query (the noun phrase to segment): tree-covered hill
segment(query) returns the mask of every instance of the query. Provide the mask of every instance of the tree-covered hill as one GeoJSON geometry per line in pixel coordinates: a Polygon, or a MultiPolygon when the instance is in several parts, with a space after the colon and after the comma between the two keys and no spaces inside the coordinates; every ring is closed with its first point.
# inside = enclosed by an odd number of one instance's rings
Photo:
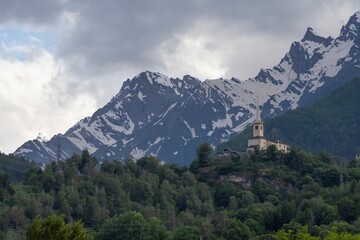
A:
{"type": "Polygon", "coordinates": [[[353,160],[349,166],[341,168],[337,159],[332,158],[325,154],[317,156],[295,149],[286,155],[272,147],[262,152],[256,152],[250,157],[213,156],[210,144],[203,144],[197,148],[197,158],[189,168],[166,164],[153,157],[147,157],[136,161],[130,160],[124,164],[118,161],[102,163],[101,167],[97,169],[97,160],[85,150],[81,156],[76,155],[63,162],[53,162],[43,169],[35,167],[28,171],[24,182],[13,184],[4,181],[0,186],[0,239],[26,239],[26,230],[37,222],[55,214],[63,216],[65,221],[70,224],[77,220],[81,221],[89,234],[93,235],[95,239],[166,239],[170,240],[193,239],[324,239],[359,239],[360,219],[360,162],[353,160]],[[342,235],[354,238],[341,238],[342,235]]]}
{"type": "Polygon", "coordinates": [[[26,159],[25,158],[12,155],[8,155],[0,152],[0,173],[4,173],[8,175],[11,181],[20,181],[24,180],[25,174],[25,172],[35,165],[35,163],[30,162],[26,159]]]}
{"type": "MultiPolygon", "coordinates": [[[[282,116],[271,119],[265,121],[265,136],[270,139],[281,140],[287,143],[291,146],[297,147],[315,153],[328,152],[334,155],[344,157],[350,159],[354,158],[356,153],[360,151],[360,79],[355,79],[318,101],[313,105],[306,108],[300,108],[295,110],[289,111],[282,116]]],[[[220,145],[218,151],[226,147],[236,150],[244,151],[247,146],[247,140],[251,133],[251,129],[247,128],[243,132],[233,139],[220,145]]]]}

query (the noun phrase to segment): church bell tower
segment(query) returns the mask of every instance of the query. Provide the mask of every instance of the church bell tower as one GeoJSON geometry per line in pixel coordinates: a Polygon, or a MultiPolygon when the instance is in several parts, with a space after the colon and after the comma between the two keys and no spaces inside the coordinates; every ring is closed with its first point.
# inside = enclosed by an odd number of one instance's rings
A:
{"type": "Polygon", "coordinates": [[[264,127],[263,122],[260,117],[259,106],[259,101],[257,101],[256,118],[256,120],[253,125],[253,136],[254,138],[258,137],[259,138],[263,138],[264,136],[264,127]]]}

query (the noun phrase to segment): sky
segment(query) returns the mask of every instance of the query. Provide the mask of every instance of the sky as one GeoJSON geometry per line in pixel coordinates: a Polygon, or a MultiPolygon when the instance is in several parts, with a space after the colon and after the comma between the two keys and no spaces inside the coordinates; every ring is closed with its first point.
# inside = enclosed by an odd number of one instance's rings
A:
{"type": "Polygon", "coordinates": [[[277,64],[289,49],[292,42],[301,40],[308,27],[312,27],[319,35],[337,37],[341,28],[356,11],[360,10],[360,0],[304,0],[300,1],[278,0],[145,0],[14,0],[0,0],[0,152],[11,153],[26,141],[34,139],[41,133],[50,138],[55,134],[64,132],[82,118],[92,115],[95,110],[104,105],[119,91],[124,81],[146,70],[160,72],[170,77],[181,77],[188,74],[203,80],[210,79],[235,77],[244,80],[256,76],[261,68],[271,68],[277,64]]]}

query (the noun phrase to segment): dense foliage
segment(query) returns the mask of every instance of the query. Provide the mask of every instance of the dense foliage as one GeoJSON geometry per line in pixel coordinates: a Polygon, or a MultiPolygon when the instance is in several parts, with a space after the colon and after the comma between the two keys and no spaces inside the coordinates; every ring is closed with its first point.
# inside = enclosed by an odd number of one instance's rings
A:
{"type": "MultiPolygon", "coordinates": [[[[360,79],[355,79],[342,87],[320,100],[310,107],[290,111],[279,117],[265,121],[265,134],[268,138],[276,140],[282,140],[290,145],[315,153],[319,153],[325,151],[337,156],[345,157],[350,159],[354,157],[356,153],[360,152],[360,103],[360,96],[359,92],[360,86],[360,79]]],[[[238,136],[220,146],[219,151],[226,146],[234,150],[244,150],[247,146],[247,140],[251,133],[251,129],[249,127],[238,136]]]]}
{"type": "Polygon", "coordinates": [[[27,240],[50,240],[48,239],[55,240],[91,240],[94,238],[85,232],[80,222],[76,222],[74,225],[67,224],[66,225],[64,221],[60,216],[56,215],[51,215],[45,219],[39,218],[41,217],[36,217],[34,221],[29,225],[27,232],[27,240]]]}
{"type": "Polygon", "coordinates": [[[12,155],[7,155],[3,153],[0,152],[0,172],[2,172],[7,173],[10,181],[22,181],[24,180],[25,172],[31,167],[35,165],[35,163],[29,161],[22,157],[20,157],[12,155]]]}
{"type": "Polygon", "coordinates": [[[129,160],[124,164],[119,161],[98,163],[85,149],[81,155],[76,155],[63,162],[53,162],[44,168],[34,167],[27,172],[25,179],[22,183],[3,182],[0,186],[2,193],[0,201],[0,239],[26,239],[26,232],[34,226],[43,226],[40,222],[55,216],[52,220],[59,221],[55,214],[64,216],[65,223],[60,223],[60,227],[73,226],[64,224],[81,221],[85,229],[96,239],[296,239],[360,239],[360,160],[354,160],[347,166],[341,166],[337,160],[324,153],[318,156],[294,149],[287,155],[271,147],[266,151],[256,151],[254,155],[247,157],[213,156],[209,144],[202,144],[197,151],[197,157],[189,168],[166,164],[153,157],[145,157],[137,161],[129,160]]]}

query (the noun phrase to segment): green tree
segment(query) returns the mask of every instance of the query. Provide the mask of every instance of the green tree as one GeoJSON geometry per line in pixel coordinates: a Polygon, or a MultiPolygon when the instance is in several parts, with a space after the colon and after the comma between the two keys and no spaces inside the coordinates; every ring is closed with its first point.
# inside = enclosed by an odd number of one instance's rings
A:
{"type": "Polygon", "coordinates": [[[175,230],[173,234],[173,240],[197,240],[199,239],[199,235],[196,229],[192,227],[186,226],[182,227],[181,227],[175,230]]]}
{"type": "Polygon", "coordinates": [[[250,239],[251,237],[251,233],[248,226],[244,224],[240,221],[238,219],[232,218],[226,218],[222,220],[224,221],[222,226],[220,226],[220,234],[224,239],[229,240],[244,239],[242,240],[250,239]]]}
{"type": "Polygon", "coordinates": [[[296,218],[298,222],[304,225],[308,225],[310,226],[317,225],[319,226],[324,224],[326,225],[331,223],[339,218],[338,213],[336,207],[330,205],[324,202],[324,200],[320,197],[316,197],[318,198],[313,198],[309,200],[305,200],[301,203],[300,210],[297,215],[296,218]]]}
{"type": "Polygon", "coordinates": [[[279,231],[275,233],[275,235],[274,240],[320,240],[320,238],[312,236],[310,234],[308,231],[308,227],[306,226],[304,227],[299,229],[295,231],[293,230],[288,230],[282,229],[279,231]]]}
{"type": "Polygon", "coordinates": [[[210,144],[208,143],[203,143],[198,147],[196,152],[197,154],[197,159],[199,163],[200,167],[204,167],[208,165],[208,164],[211,159],[211,155],[213,150],[210,144]]]}
{"type": "Polygon", "coordinates": [[[81,158],[79,166],[79,169],[82,174],[87,177],[92,177],[95,173],[95,167],[97,163],[97,162],[96,158],[92,157],[87,149],[84,149],[82,152],[81,158]]]}
{"type": "Polygon", "coordinates": [[[280,153],[277,148],[275,144],[274,146],[273,144],[269,146],[266,151],[266,158],[268,161],[277,162],[279,158],[280,154],[280,153]]]}
{"type": "Polygon", "coordinates": [[[55,240],[92,240],[93,238],[91,235],[87,234],[83,228],[82,224],[80,222],[76,222],[74,225],[66,224],[61,216],[57,215],[52,215],[45,219],[38,217],[29,225],[27,232],[27,239],[30,240],[50,240],[48,239],[55,240]]]}
{"type": "Polygon", "coordinates": [[[350,222],[356,220],[357,215],[356,208],[356,204],[352,198],[351,200],[348,196],[341,198],[337,205],[338,210],[340,215],[345,221],[350,222]]]}
{"type": "Polygon", "coordinates": [[[144,239],[147,235],[146,221],[142,215],[137,212],[131,211],[124,214],[119,215],[111,218],[106,221],[101,228],[97,239],[104,240],[109,240],[107,239],[116,240],[133,240],[144,239]]]}
{"type": "Polygon", "coordinates": [[[7,197],[15,193],[15,192],[11,185],[10,184],[10,178],[9,174],[0,172],[0,201],[2,201],[7,197]]]}
{"type": "Polygon", "coordinates": [[[232,184],[228,182],[222,182],[222,183],[217,186],[216,185],[214,196],[214,204],[219,207],[227,207],[229,203],[230,199],[230,197],[235,195],[236,191],[233,185],[234,184],[232,184]]]}
{"type": "Polygon", "coordinates": [[[152,217],[148,222],[146,226],[147,226],[147,239],[150,240],[163,240],[168,238],[169,234],[166,229],[166,228],[162,222],[157,218],[156,217],[152,217]]]}
{"type": "Polygon", "coordinates": [[[360,240],[360,234],[352,234],[344,232],[340,233],[339,234],[336,230],[336,228],[333,228],[329,234],[323,239],[326,240],[360,240]]]}

